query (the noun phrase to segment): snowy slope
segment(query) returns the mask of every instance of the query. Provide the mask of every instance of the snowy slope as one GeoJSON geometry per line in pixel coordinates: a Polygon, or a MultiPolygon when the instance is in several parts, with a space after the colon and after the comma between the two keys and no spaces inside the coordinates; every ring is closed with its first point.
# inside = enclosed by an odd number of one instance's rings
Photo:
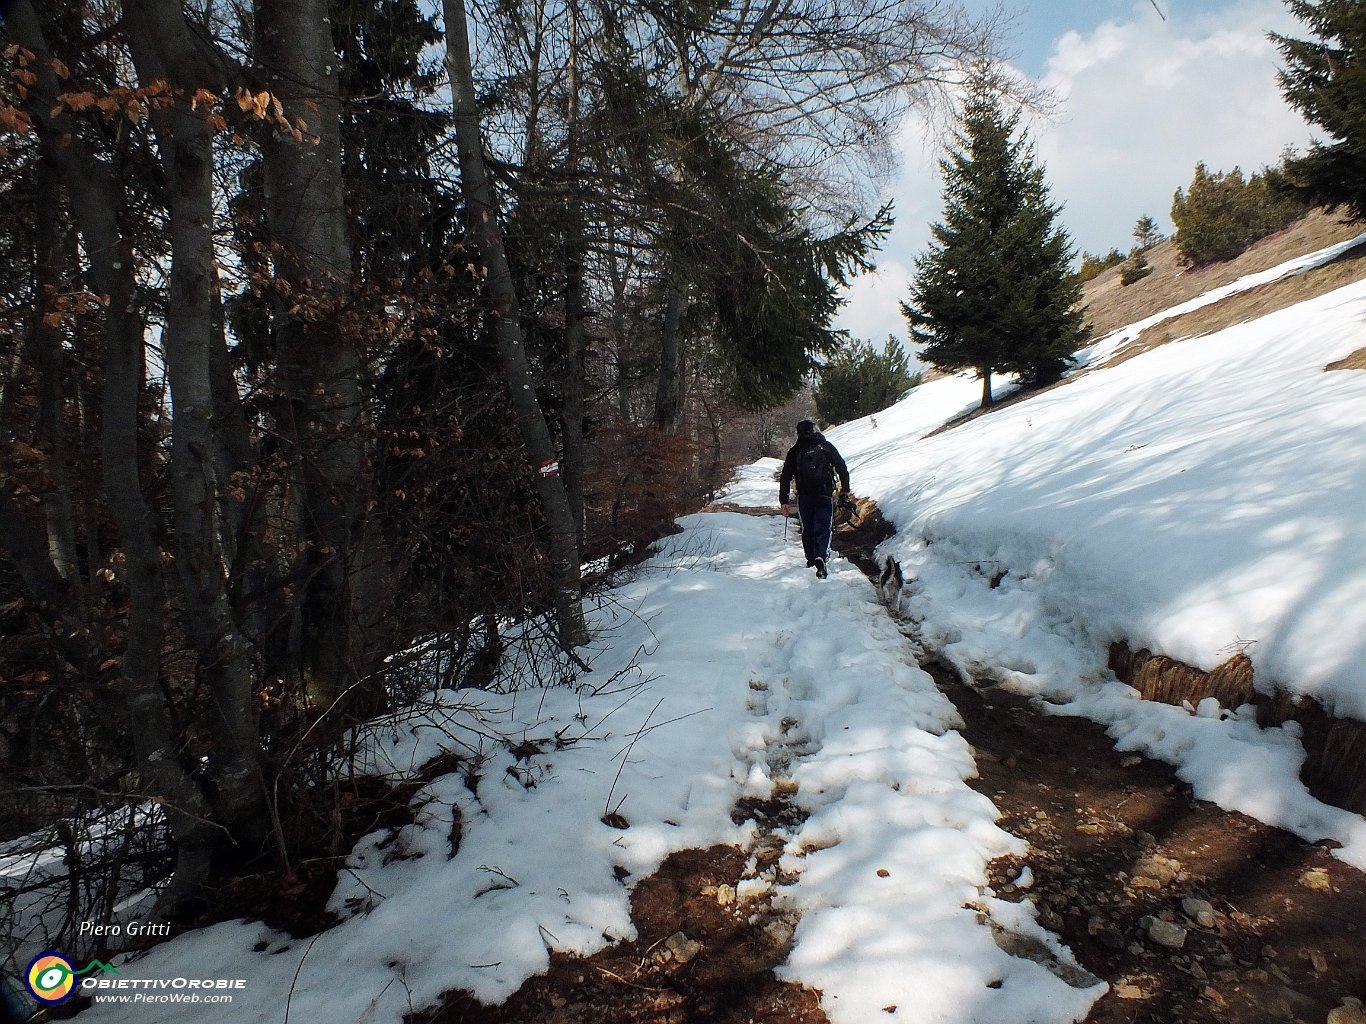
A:
{"type": "Polygon", "coordinates": [[[1349,845],[1338,855],[1366,867],[1366,831],[1360,818],[1315,802],[1294,777],[1303,755],[1294,726],[1258,732],[1247,718],[1205,705],[1199,715],[1136,702],[1105,670],[1108,643],[1122,638],[1208,669],[1241,649],[1252,659],[1259,687],[1312,696],[1336,714],[1366,719],[1366,395],[1366,373],[1322,370],[1362,345],[1366,282],[1211,335],[1172,343],[928,439],[923,427],[976,385],[963,377],[924,384],[893,409],[828,432],[850,462],[856,492],[874,496],[900,533],[885,545],[917,579],[904,597],[904,611],[960,666],[1003,674],[1021,688],[1106,723],[1121,744],[1174,761],[1199,794],[1314,839],[1330,836],[1349,845]],[[1007,571],[994,591],[988,578],[1007,571]]]}

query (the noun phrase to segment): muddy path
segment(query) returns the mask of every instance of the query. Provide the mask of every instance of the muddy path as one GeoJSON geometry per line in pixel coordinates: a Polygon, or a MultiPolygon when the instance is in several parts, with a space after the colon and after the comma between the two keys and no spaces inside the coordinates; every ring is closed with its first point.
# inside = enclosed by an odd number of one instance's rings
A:
{"type": "MultiPolygon", "coordinates": [[[[963,734],[976,750],[980,776],[970,784],[991,798],[1002,814],[1001,826],[1030,843],[1029,855],[994,862],[992,885],[1006,899],[1034,901],[1043,923],[1062,937],[1085,968],[1112,985],[1087,1019],[1094,1024],[1260,1024],[1277,1021],[1333,1024],[1366,1024],[1366,1017],[1338,1009],[1346,996],[1366,1000],[1366,877],[1332,857],[1329,849],[1199,800],[1165,763],[1117,752],[1101,727],[1085,720],[1049,714],[1039,703],[984,680],[962,680],[947,666],[931,661],[924,665],[964,718],[963,734]]],[[[870,504],[835,533],[835,547],[877,581],[872,550],[893,531],[870,504]]]]}
{"type": "MultiPolygon", "coordinates": [[[[996,803],[1002,827],[1029,843],[1027,856],[994,861],[990,883],[1002,898],[1033,901],[1043,923],[1062,937],[1083,967],[1112,986],[1087,1017],[1088,1024],[1263,1024],[1280,1021],[1314,1024],[1366,1024],[1366,1016],[1341,1007],[1344,997],[1366,998],[1366,877],[1333,858],[1329,850],[1201,801],[1164,764],[1116,752],[1101,728],[1085,720],[1052,715],[1037,703],[987,681],[963,679],[933,660],[923,664],[963,717],[963,734],[976,750],[979,776],[970,783],[996,803]]],[[[678,852],[632,890],[632,911],[640,939],[615,945],[590,958],[554,955],[548,973],[531,979],[506,1003],[491,1008],[454,993],[441,1009],[412,1017],[412,1024],[825,1024],[817,993],[776,979],[773,969],[788,957],[794,923],[771,905],[772,887],[743,900],[744,882],[766,875],[774,887],[789,881],[774,874],[785,834],[801,820],[782,782],[774,800],[737,802],[733,817],[756,822],[759,839],[751,852],[724,847],[678,852]]],[[[873,549],[893,532],[871,503],[863,502],[854,517],[840,516],[834,539],[835,550],[877,581],[873,549]]],[[[731,509],[757,515],[777,510],[731,509]]]]}

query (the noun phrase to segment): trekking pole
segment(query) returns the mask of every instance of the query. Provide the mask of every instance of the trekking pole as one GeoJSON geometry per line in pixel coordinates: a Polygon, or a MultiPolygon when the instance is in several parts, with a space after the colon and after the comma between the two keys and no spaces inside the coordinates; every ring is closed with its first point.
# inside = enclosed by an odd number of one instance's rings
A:
{"type": "Polygon", "coordinates": [[[784,512],[784,542],[786,542],[788,538],[788,522],[789,518],[784,512]]]}

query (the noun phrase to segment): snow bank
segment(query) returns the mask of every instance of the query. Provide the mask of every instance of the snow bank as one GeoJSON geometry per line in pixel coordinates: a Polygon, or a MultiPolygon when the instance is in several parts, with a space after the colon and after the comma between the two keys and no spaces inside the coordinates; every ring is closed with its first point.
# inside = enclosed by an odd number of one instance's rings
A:
{"type": "Polygon", "coordinates": [[[892,410],[827,432],[850,461],[856,491],[873,495],[901,532],[885,546],[916,579],[904,608],[960,667],[1002,671],[1014,684],[1104,722],[1126,743],[1174,762],[1200,795],[1315,839],[1331,837],[1348,844],[1343,859],[1366,866],[1366,831],[1360,818],[1314,802],[1294,777],[1302,752],[1291,728],[1261,733],[1237,719],[1202,721],[1183,711],[1144,704],[1105,687],[1108,643],[1121,638],[1208,669],[1241,649],[1252,659],[1258,686],[1313,697],[1335,714],[1366,719],[1366,475],[1366,373],[1323,371],[1324,365],[1359,348],[1366,307],[1365,282],[1202,338],[1170,344],[928,439],[917,405],[938,411],[972,382],[961,378],[924,384],[892,410]],[[988,581],[1005,570],[996,590],[988,581]]]}

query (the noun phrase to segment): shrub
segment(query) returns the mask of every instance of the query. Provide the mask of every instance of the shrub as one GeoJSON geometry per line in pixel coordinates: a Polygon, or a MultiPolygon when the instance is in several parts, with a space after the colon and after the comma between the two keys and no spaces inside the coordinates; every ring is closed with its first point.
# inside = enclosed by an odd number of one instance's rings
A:
{"type": "Polygon", "coordinates": [[[1079,270],[1077,276],[1080,283],[1085,283],[1097,277],[1106,270],[1124,262],[1126,258],[1117,248],[1112,248],[1109,253],[1104,256],[1096,256],[1086,252],[1081,253],[1079,270]]]}
{"type": "Polygon", "coordinates": [[[1227,172],[1210,173],[1203,162],[1196,165],[1194,177],[1187,191],[1177,189],[1170,214],[1177,228],[1175,243],[1186,264],[1195,265],[1229,260],[1239,255],[1257,240],[1288,225],[1308,209],[1302,201],[1288,197],[1271,187],[1272,180],[1281,174],[1279,170],[1265,169],[1246,180],[1239,167],[1227,172]]]}
{"type": "Polygon", "coordinates": [[[910,373],[907,354],[895,337],[889,336],[884,347],[878,348],[867,340],[855,339],[820,368],[813,396],[819,419],[829,423],[843,423],[877,412],[893,404],[908,390],[920,384],[923,378],[920,373],[910,373]]]}
{"type": "Polygon", "coordinates": [[[1146,277],[1152,272],[1152,268],[1148,261],[1145,253],[1141,250],[1137,250],[1133,256],[1122,265],[1119,275],[1121,285],[1126,287],[1146,277]]]}

